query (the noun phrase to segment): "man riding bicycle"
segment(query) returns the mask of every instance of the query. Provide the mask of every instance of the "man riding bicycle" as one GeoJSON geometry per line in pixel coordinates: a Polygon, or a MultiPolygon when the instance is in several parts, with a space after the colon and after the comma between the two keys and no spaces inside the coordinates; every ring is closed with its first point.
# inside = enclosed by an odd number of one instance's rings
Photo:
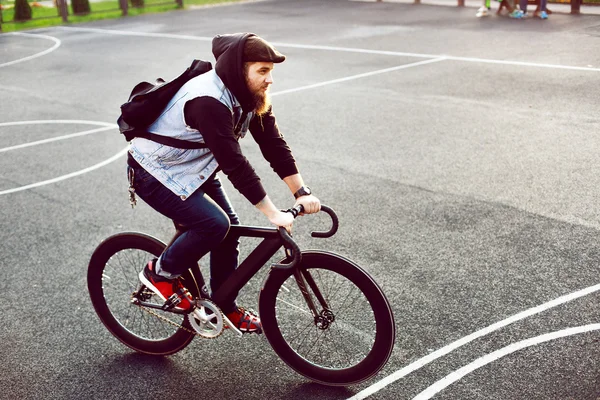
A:
{"type": "MultiPolygon", "coordinates": [[[[184,310],[192,309],[191,297],[178,277],[206,254],[210,252],[210,286],[214,293],[238,266],[238,238],[225,238],[231,225],[240,223],[216,173],[222,169],[235,188],[264,214],[272,224],[292,229],[293,216],[280,210],[272,203],[253,168],[243,154],[238,142],[249,130],[272,168],[287,185],[307,215],[320,211],[320,202],[304,183],[289,147],[280,133],[272,110],[269,93],[274,65],[284,61],[285,57],[263,39],[251,33],[217,35],[212,42],[212,51],[216,61],[215,68],[188,81],[171,100],[159,118],[148,128],[149,132],[185,140],[205,143],[208,147],[200,149],[181,149],[167,146],[142,138],[136,138],[131,141],[128,158],[128,174],[134,177],[133,185],[136,194],[155,210],[187,229],[157,259],[151,260],[139,276],[142,283],[166,301],[175,294],[177,307],[184,310]]],[[[232,302],[218,305],[228,320],[243,332],[261,332],[261,325],[259,317],[232,302]]]]}

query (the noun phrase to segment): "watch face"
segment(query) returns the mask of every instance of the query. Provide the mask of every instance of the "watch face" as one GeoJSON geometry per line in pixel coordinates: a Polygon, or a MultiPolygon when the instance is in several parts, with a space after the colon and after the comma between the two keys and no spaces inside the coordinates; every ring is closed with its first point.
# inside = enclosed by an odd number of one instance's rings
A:
{"type": "Polygon", "coordinates": [[[295,197],[297,198],[305,195],[309,195],[311,194],[311,190],[309,187],[303,186],[295,193],[295,197]]]}

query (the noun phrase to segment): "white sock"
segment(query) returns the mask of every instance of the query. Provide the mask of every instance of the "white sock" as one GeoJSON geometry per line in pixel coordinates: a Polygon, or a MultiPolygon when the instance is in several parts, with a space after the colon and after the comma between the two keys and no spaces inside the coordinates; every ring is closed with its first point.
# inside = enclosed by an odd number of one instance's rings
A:
{"type": "Polygon", "coordinates": [[[178,277],[178,276],[170,274],[169,272],[165,271],[161,268],[161,259],[160,256],[155,264],[155,269],[154,273],[165,278],[170,279],[174,279],[178,277]]]}

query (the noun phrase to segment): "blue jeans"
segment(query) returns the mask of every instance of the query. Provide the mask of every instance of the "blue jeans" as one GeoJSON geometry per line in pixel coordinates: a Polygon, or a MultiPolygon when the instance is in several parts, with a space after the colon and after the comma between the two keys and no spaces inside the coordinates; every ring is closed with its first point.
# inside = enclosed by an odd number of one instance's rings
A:
{"type": "MultiPolygon", "coordinates": [[[[231,224],[238,225],[239,220],[216,174],[210,177],[204,184],[185,200],[176,195],[140,166],[128,166],[128,174],[133,168],[135,193],[151,207],[163,215],[186,228],[186,232],[177,238],[163,253],[160,257],[160,265],[162,270],[174,276],[178,276],[182,274],[210,251],[210,284],[212,292],[216,291],[227,279],[238,266],[239,242],[238,237],[226,238],[231,224]]],[[[235,310],[236,304],[218,304],[225,314],[235,310]]]]}

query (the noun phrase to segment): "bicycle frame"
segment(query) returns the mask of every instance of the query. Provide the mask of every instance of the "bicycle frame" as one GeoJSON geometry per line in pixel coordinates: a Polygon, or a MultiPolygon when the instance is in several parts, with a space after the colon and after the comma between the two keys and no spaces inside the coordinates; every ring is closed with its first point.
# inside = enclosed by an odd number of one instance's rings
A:
{"type": "MultiPolygon", "coordinates": [[[[309,286],[325,312],[329,308],[312,277],[307,271],[301,271],[297,268],[300,264],[302,257],[302,252],[285,229],[281,227],[277,228],[239,225],[232,225],[227,235],[227,239],[238,239],[242,237],[264,238],[262,242],[250,253],[230,276],[224,284],[210,296],[207,289],[203,275],[197,262],[189,269],[198,293],[204,298],[210,299],[217,304],[223,304],[234,301],[238,293],[281,247],[285,247],[286,257],[283,264],[273,264],[269,275],[279,269],[294,269],[293,275],[310,310],[316,319],[319,315],[314,302],[308,290],[309,286]]],[[[323,205],[321,209],[332,218],[332,228],[326,232],[312,232],[311,236],[326,238],[335,234],[338,227],[338,221],[337,216],[331,208],[323,205]]],[[[167,246],[168,247],[188,229],[183,226],[174,222],[176,233],[167,246]]],[[[161,306],[141,301],[137,303],[151,308],[165,309],[165,305],[161,306]]],[[[302,206],[288,210],[296,217],[303,211],[302,206]]],[[[182,310],[171,310],[172,312],[182,314],[187,313],[182,310]]],[[[189,287],[190,283],[185,284],[189,287]]]]}
{"type": "MultiPolygon", "coordinates": [[[[209,297],[217,304],[223,304],[233,301],[239,292],[246,284],[268,261],[284,244],[284,242],[276,228],[259,227],[239,225],[232,225],[227,236],[228,239],[246,237],[263,238],[259,245],[249,254],[221,287],[209,297]]],[[[208,297],[203,276],[197,263],[191,269],[192,274],[202,295],[208,297]]],[[[170,243],[183,233],[178,226],[177,233],[170,243]]]]}

